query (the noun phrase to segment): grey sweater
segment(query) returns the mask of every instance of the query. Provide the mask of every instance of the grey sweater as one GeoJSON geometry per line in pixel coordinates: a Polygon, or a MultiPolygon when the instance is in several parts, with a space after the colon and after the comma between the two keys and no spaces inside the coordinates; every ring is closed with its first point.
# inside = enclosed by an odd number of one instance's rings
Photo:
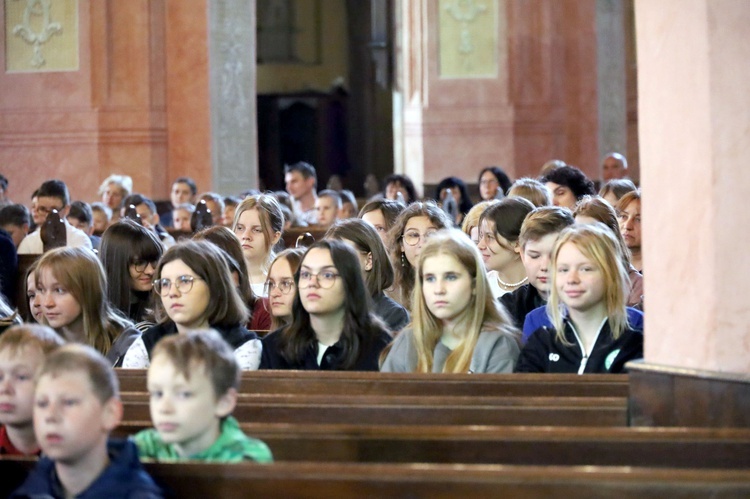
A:
{"type": "MultiPolygon", "coordinates": [[[[509,334],[493,330],[491,331],[481,331],[472,358],[469,373],[512,373],[520,352],[519,342],[509,334]]],[[[417,369],[418,358],[412,328],[404,330],[397,336],[380,372],[413,372],[417,369]]],[[[446,360],[452,351],[443,342],[438,342],[433,353],[433,361],[432,372],[441,373],[446,360]]]]}

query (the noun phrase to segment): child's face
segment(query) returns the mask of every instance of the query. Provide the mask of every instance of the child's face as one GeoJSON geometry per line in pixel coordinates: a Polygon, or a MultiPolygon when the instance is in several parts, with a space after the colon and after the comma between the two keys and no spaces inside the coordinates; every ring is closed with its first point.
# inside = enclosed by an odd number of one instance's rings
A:
{"type": "Polygon", "coordinates": [[[338,213],[338,207],[334,199],[325,195],[324,197],[319,197],[315,202],[315,207],[318,219],[318,224],[326,227],[331,225],[336,221],[338,213]]]}
{"type": "Polygon", "coordinates": [[[27,297],[29,305],[29,309],[35,321],[41,323],[44,315],[41,303],[41,294],[37,292],[34,274],[31,272],[27,278],[27,297]]]}
{"type": "Polygon", "coordinates": [[[193,196],[191,188],[187,183],[180,182],[173,184],[170,196],[173,206],[177,206],[181,204],[187,203],[191,203],[193,196]]]}
{"type": "Polygon", "coordinates": [[[208,327],[207,319],[205,318],[210,299],[210,293],[207,283],[202,279],[183,261],[178,259],[167,263],[163,266],[160,277],[163,282],[170,281],[169,290],[163,291],[167,287],[162,284],[162,303],[168,315],[180,329],[196,329],[208,327]],[[182,290],[178,290],[176,283],[183,282],[192,277],[192,285],[181,284],[182,290]]]}
{"type": "Polygon", "coordinates": [[[383,242],[388,246],[387,241],[387,233],[388,229],[386,221],[381,209],[377,209],[366,213],[362,215],[362,219],[367,222],[374,226],[380,237],[383,242]]]}
{"type": "Polygon", "coordinates": [[[254,208],[243,211],[238,218],[234,231],[240,240],[243,253],[246,259],[250,261],[266,258],[268,254],[266,237],[261,224],[260,216],[257,209],[254,208]]]}
{"type": "Polygon", "coordinates": [[[431,235],[435,233],[438,229],[427,216],[414,216],[408,220],[404,228],[401,243],[401,248],[404,253],[407,260],[414,267],[416,267],[418,257],[424,244],[431,235]]]}
{"type": "Polygon", "coordinates": [[[179,453],[186,457],[200,452],[210,447],[219,435],[220,419],[230,413],[235,404],[228,405],[222,396],[218,401],[210,379],[203,365],[190,366],[191,379],[186,379],[175,367],[166,355],[157,355],[153,360],[148,370],[147,385],[150,397],[150,411],[153,424],[164,442],[175,445],[179,453]]]}
{"type": "Polygon", "coordinates": [[[68,289],[56,279],[50,268],[43,268],[41,274],[40,286],[37,290],[37,294],[41,295],[41,303],[43,310],[44,316],[50,326],[54,328],[60,328],[64,327],[73,328],[82,322],[82,310],[80,304],[68,289]]]}
{"type": "Polygon", "coordinates": [[[149,261],[138,259],[138,260],[131,262],[128,267],[130,278],[131,276],[131,289],[135,291],[145,292],[153,290],[152,283],[158,265],[158,261],[149,261]]]}
{"type": "Polygon", "coordinates": [[[103,233],[106,229],[109,223],[109,220],[105,212],[98,210],[93,210],[93,225],[95,233],[103,233]]]}
{"type": "Polygon", "coordinates": [[[176,230],[185,231],[190,231],[191,229],[190,222],[191,218],[191,214],[186,210],[179,209],[173,211],[173,225],[176,230]]]}
{"type": "Polygon", "coordinates": [[[269,272],[267,280],[267,284],[273,283],[274,287],[268,291],[269,302],[271,309],[271,314],[275,317],[287,317],[291,315],[293,302],[296,294],[293,272],[287,259],[281,258],[274,263],[269,272]]]}
{"type": "Polygon", "coordinates": [[[310,315],[323,315],[338,312],[345,307],[346,294],[344,288],[344,284],[332,259],[330,251],[325,248],[314,248],[308,251],[301,265],[298,291],[302,305],[310,315]],[[331,281],[331,276],[336,276],[331,281]]]}
{"type": "Polygon", "coordinates": [[[495,227],[493,223],[484,220],[481,225],[478,247],[481,253],[487,271],[494,270],[500,271],[506,269],[516,261],[521,250],[517,244],[512,244],[499,234],[495,232],[495,227]]]}
{"type": "Polygon", "coordinates": [[[338,211],[338,219],[357,218],[357,212],[353,204],[349,202],[343,202],[341,207],[338,211]]]}
{"type": "Polygon", "coordinates": [[[34,428],[37,441],[43,452],[55,461],[69,465],[84,462],[89,455],[105,446],[109,432],[120,423],[119,403],[115,398],[103,404],[94,393],[88,375],[81,370],[60,373],[56,375],[45,374],[38,380],[35,393],[34,420],[34,428]]]}
{"type": "Polygon", "coordinates": [[[548,234],[537,240],[528,240],[522,253],[522,261],[529,279],[529,283],[539,291],[542,296],[546,298],[550,289],[551,281],[550,265],[551,255],[558,233],[554,233],[548,234]]]}
{"type": "Polygon", "coordinates": [[[0,350],[0,423],[10,426],[30,426],[32,422],[32,417],[34,402],[34,374],[44,359],[42,351],[34,346],[25,346],[15,350],[8,348],[0,350]]]}
{"type": "Polygon", "coordinates": [[[559,249],[556,265],[556,287],[562,301],[571,311],[586,312],[607,307],[604,302],[604,296],[606,288],[602,273],[595,263],[590,260],[572,243],[566,243],[559,249]]]}
{"type": "Polygon", "coordinates": [[[72,216],[68,216],[67,219],[68,223],[74,227],[88,234],[92,231],[92,226],[84,222],[80,219],[72,216]]]}
{"type": "Polygon", "coordinates": [[[224,209],[222,217],[222,225],[230,228],[232,227],[236,210],[236,205],[227,205],[224,209]]]}
{"type": "Polygon", "coordinates": [[[474,293],[474,282],[467,270],[454,256],[441,253],[424,259],[422,271],[422,293],[427,307],[431,313],[445,324],[449,324],[460,316],[469,305],[474,293]]]}

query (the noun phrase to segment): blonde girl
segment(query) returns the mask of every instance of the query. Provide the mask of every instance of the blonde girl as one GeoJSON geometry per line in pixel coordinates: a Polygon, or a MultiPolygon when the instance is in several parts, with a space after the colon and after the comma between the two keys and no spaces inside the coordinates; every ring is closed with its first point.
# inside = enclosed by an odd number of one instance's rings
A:
{"type": "Polygon", "coordinates": [[[487,373],[512,372],[520,351],[518,334],[506,312],[498,305],[491,292],[478,249],[465,234],[455,228],[438,232],[424,247],[419,257],[418,274],[414,290],[412,325],[398,335],[381,369],[386,372],[404,372],[487,373]]]}
{"type": "Polygon", "coordinates": [[[575,225],[564,230],[556,242],[552,256],[553,279],[547,310],[553,327],[541,327],[532,334],[522,352],[516,370],[520,372],[593,373],[622,373],[627,361],[643,357],[643,331],[631,329],[626,308],[627,291],[629,286],[627,272],[619,245],[609,229],[598,223],[594,225],[575,225]]]}
{"type": "Polygon", "coordinates": [[[256,296],[264,296],[264,285],[267,277],[268,269],[274,257],[273,247],[280,239],[284,226],[284,217],[279,204],[274,196],[267,194],[260,194],[245,198],[236,208],[232,229],[240,240],[244,256],[248,269],[250,284],[256,296]]]}
{"type": "Polygon", "coordinates": [[[64,247],[52,250],[44,254],[38,262],[34,273],[36,284],[37,295],[42,307],[44,322],[53,328],[66,340],[86,344],[96,349],[116,366],[120,365],[124,353],[140,334],[128,319],[116,312],[107,299],[107,283],[104,270],[98,258],[89,248],[64,247]]]}
{"type": "Polygon", "coordinates": [[[607,201],[600,197],[585,196],[576,206],[574,213],[576,223],[581,224],[588,224],[599,222],[603,224],[611,230],[620,247],[623,258],[623,262],[627,270],[630,284],[627,305],[633,307],[642,308],[643,304],[643,277],[630,262],[631,255],[619,229],[617,215],[614,209],[607,201]]]}

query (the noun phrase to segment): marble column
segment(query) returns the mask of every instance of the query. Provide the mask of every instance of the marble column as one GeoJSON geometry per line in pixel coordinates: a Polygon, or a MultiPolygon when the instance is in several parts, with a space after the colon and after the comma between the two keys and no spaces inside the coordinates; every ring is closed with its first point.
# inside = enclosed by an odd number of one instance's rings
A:
{"type": "Polygon", "coordinates": [[[599,156],[601,157],[610,152],[619,152],[627,156],[627,115],[625,29],[625,0],[597,0],[596,6],[598,85],[599,156]]]}
{"type": "Polygon", "coordinates": [[[256,10],[254,0],[208,0],[209,20],[209,76],[210,98],[212,178],[213,189],[223,194],[236,194],[242,190],[258,187],[256,99],[255,94],[256,52],[255,42],[256,10]]]}

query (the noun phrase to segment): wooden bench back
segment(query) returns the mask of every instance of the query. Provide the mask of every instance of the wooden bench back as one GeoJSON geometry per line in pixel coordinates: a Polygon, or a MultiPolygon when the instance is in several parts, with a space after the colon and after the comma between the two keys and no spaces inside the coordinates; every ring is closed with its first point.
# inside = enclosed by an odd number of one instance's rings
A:
{"type": "MultiPolygon", "coordinates": [[[[148,463],[144,466],[154,479],[165,488],[168,497],[219,497],[226,499],[257,497],[309,498],[314,497],[404,497],[423,498],[484,497],[524,498],[566,497],[589,498],[612,497],[653,498],[676,497],[747,497],[750,493],[750,470],[691,470],[619,467],[532,466],[423,464],[383,464],[286,462],[270,465],[248,464],[167,463],[148,463]]],[[[4,458],[0,459],[1,492],[5,497],[23,479],[33,465],[33,461],[4,458]]]]}
{"type": "MultiPolygon", "coordinates": [[[[608,428],[503,426],[347,425],[326,425],[263,423],[246,423],[241,425],[244,432],[267,443],[278,461],[365,462],[407,463],[412,462],[535,465],[665,466],[684,468],[750,468],[750,430],[739,429],[608,428]]],[[[118,436],[131,435],[151,426],[149,422],[126,422],[115,431],[118,436]]]]}
{"type": "MultiPolygon", "coordinates": [[[[403,374],[368,372],[317,372],[295,371],[248,371],[243,373],[240,388],[240,393],[293,393],[329,395],[346,395],[457,396],[557,396],[580,397],[628,397],[628,375],[595,375],[581,376],[569,374],[521,374],[487,375],[468,374],[464,375],[426,374],[403,374]]],[[[146,370],[121,370],[117,371],[122,392],[146,392],[146,370]]]]}

